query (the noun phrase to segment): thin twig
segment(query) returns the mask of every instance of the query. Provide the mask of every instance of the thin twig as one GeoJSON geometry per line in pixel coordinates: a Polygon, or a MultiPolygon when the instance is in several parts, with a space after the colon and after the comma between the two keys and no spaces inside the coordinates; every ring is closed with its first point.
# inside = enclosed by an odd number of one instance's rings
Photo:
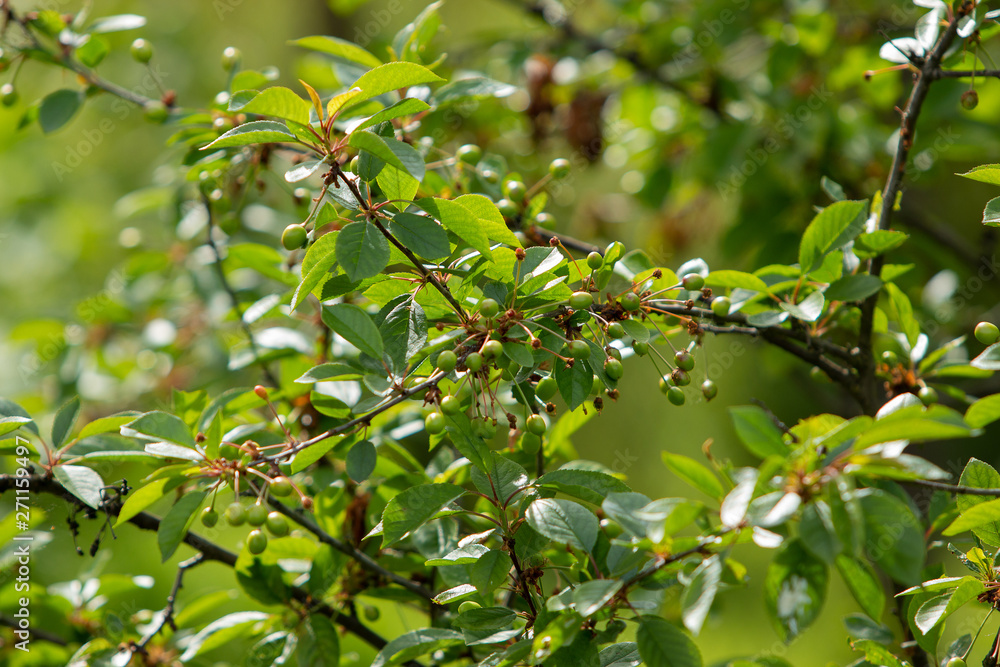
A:
{"type": "Polygon", "coordinates": [[[916,479],[912,480],[901,480],[902,483],[907,483],[950,492],[955,494],[981,496],[996,497],[1000,497],[1000,489],[991,489],[970,487],[939,482],[930,480],[916,479]]]}
{"type": "Polygon", "coordinates": [[[958,78],[968,78],[981,77],[1000,78],[1000,70],[991,69],[981,70],[951,70],[935,69],[929,74],[935,79],[958,78]]]}
{"type": "MultiPolygon", "coordinates": [[[[35,627],[31,627],[27,630],[30,633],[31,639],[35,639],[61,646],[65,646],[69,643],[65,639],[51,632],[35,627]]],[[[21,626],[17,619],[12,618],[6,615],[0,614],[0,625],[12,628],[16,630],[20,630],[21,626]]]]}
{"type": "Polygon", "coordinates": [[[140,641],[133,646],[133,652],[143,652],[148,643],[168,624],[173,631],[177,630],[173,615],[177,596],[183,582],[183,578],[187,570],[192,568],[204,562],[205,556],[200,552],[191,558],[179,563],[174,583],[166,601],[166,605],[158,621],[152,629],[144,635],[140,641]]]}

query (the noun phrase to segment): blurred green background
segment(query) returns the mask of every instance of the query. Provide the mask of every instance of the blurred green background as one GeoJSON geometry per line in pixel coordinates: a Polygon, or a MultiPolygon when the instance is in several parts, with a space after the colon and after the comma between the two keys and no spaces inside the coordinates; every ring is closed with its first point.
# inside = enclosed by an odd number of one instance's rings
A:
{"type": "MultiPolygon", "coordinates": [[[[588,1],[538,4],[555,28],[516,0],[449,1],[442,7],[443,28],[434,45],[454,71],[477,70],[522,88],[504,101],[487,103],[449,124],[446,149],[474,140],[502,156],[531,184],[554,156],[571,157],[576,169],[552,203],[559,232],[602,245],[617,238],[673,268],[697,256],[716,266],[745,269],[794,260],[799,238],[815,207],[829,202],[819,184],[825,175],[857,199],[880,190],[891,160],[887,151],[908,74],[887,71],[866,82],[864,72],[889,65],[877,57],[883,35],[904,36],[922,12],[908,2],[828,0],[588,1]],[[558,27],[561,6],[577,37],[558,27]]],[[[173,386],[214,391],[253,383],[248,374],[228,372],[219,341],[238,332],[221,315],[227,304],[201,303],[197,276],[207,271],[169,195],[181,151],[161,148],[172,130],[145,122],[140,111],[105,96],[94,100],[68,125],[47,137],[35,126],[17,129],[27,103],[57,88],[78,86],[73,76],[29,65],[16,78],[22,103],[0,110],[0,391],[36,413],[51,410],[79,391],[91,416],[164,402],[173,386]],[[171,285],[163,278],[193,267],[195,279],[171,285]]],[[[99,69],[104,77],[146,94],[157,94],[146,70],[129,58],[127,45],[139,35],[153,42],[155,72],[183,106],[202,107],[227,84],[218,56],[229,45],[241,48],[246,68],[277,67],[277,82],[297,89],[296,79],[322,76],[328,65],[286,43],[312,33],[359,39],[382,56],[389,38],[424,7],[423,1],[395,0],[267,3],[260,0],[175,0],[168,3],[94,2],[94,14],[139,13],[149,18],[146,28],[108,35],[113,51],[99,69]]],[[[950,175],[997,156],[1000,90],[994,81],[981,86],[979,108],[966,112],[958,103],[966,84],[948,81],[935,86],[921,122],[899,225],[913,238],[891,261],[915,264],[904,283],[940,342],[970,331],[973,323],[994,315],[1000,288],[995,280],[973,283],[980,255],[992,257],[995,241],[979,224],[991,188],[950,175]]],[[[633,359],[620,399],[575,438],[579,454],[627,474],[634,488],[654,496],[689,493],[659,462],[663,448],[697,457],[710,438],[715,456],[751,462],[734,441],[725,407],[758,399],[788,424],[816,411],[852,415],[856,408],[829,385],[815,385],[804,366],[748,339],[707,339],[703,365],[721,388],[717,400],[673,408],[658,394],[655,369],[633,359]]],[[[839,619],[856,607],[836,577],[821,621],[789,647],[782,646],[764,616],[760,587],[765,557],[746,550],[752,578],[749,588],[722,596],[699,641],[708,663],[771,651],[801,665],[851,662],[839,619]]],[[[156,572],[156,585],[138,596],[131,589],[110,598],[105,609],[120,615],[160,607],[173,577],[173,562],[160,566],[153,536],[127,526],[121,543],[144,545],[124,555],[115,545],[101,549],[105,572],[156,572]]],[[[55,539],[36,560],[38,584],[58,583],[92,562],[74,555],[60,503],[50,505],[55,539]]],[[[988,437],[975,442],[928,446],[922,452],[952,471],[971,455],[1000,464],[988,437]]],[[[260,208],[245,212],[244,227],[273,241],[297,211],[260,208]]],[[[188,577],[181,601],[218,589],[218,565],[206,565],[188,577]]],[[[376,629],[390,637],[407,628],[407,620],[385,614],[376,629]]],[[[241,664],[219,651],[202,664],[241,664]]],[[[81,543],[85,550],[94,527],[84,525],[81,543]]],[[[76,3],[59,2],[59,11],[76,12],[76,3]]],[[[359,665],[372,655],[359,646],[359,665]]],[[[12,3],[21,12],[33,3],[12,3]]]]}

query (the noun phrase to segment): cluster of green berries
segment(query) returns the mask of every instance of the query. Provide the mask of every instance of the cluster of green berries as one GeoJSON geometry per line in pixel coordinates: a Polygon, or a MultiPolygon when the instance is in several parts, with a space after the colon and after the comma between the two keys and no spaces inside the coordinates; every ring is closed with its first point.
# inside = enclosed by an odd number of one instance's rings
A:
{"type": "MultiPolygon", "coordinates": [[[[261,527],[266,527],[267,531],[275,537],[283,537],[289,535],[290,529],[288,521],[280,512],[270,510],[259,500],[248,507],[236,500],[224,509],[223,516],[229,525],[235,527],[247,524],[255,528],[247,536],[247,548],[253,554],[260,554],[267,548],[268,539],[261,527]]],[[[291,482],[282,475],[273,479],[270,484],[270,494],[279,497],[287,497],[294,491],[291,482]]],[[[210,528],[216,526],[219,520],[219,513],[210,505],[201,511],[200,520],[203,525],[210,528]]]]}

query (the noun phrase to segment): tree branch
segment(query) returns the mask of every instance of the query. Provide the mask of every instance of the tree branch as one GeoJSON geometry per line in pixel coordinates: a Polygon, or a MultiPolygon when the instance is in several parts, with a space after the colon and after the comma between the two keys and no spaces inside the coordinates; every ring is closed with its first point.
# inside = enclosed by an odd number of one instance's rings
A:
{"type": "Polygon", "coordinates": [[[900,480],[905,484],[913,484],[939,490],[947,491],[956,494],[995,497],[1000,497],[1000,489],[995,489],[979,488],[956,485],[929,480],[917,479],[913,480],[900,480]]]}
{"type": "Polygon", "coordinates": [[[145,652],[145,647],[168,623],[172,630],[177,630],[173,617],[177,594],[182,586],[184,574],[190,569],[204,562],[204,554],[200,552],[191,558],[179,563],[177,572],[173,586],[167,598],[166,605],[162,612],[159,620],[155,625],[138,643],[133,646],[133,652],[145,652]]]}

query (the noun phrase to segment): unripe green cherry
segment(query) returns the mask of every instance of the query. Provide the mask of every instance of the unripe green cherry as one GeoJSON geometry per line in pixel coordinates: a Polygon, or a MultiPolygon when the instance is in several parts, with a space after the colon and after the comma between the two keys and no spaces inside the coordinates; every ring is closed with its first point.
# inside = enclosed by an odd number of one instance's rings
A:
{"type": "Polygon", "coordinates": [[[593,379],[590,395],[593,396],[599,395],[605,387],[604,383],[599,376],[595,375],[593,379]]]}
{"type": "Polygon", "coordinates": [[[247,518],[247,514],[246,510],[242,504],[238,502],[233,502],[225,510],[224,515],[227,522],[232,526],[239,526],[245,523],[247,518]]]}
{"type": "Polygon", "coordinates": [[[500,178],[499,173],[493,170],[489,169],[482,169],[479,174],[481,179],[485,182],[489,184],[495,184],[499,182],[500,178]]]}
{"type": "Polygon", "coordinates": [[[363,611],[365,619],[371,622],[379,621],[380,615],[380,611],[377,607],[371,606],[364,606],[364,611],[363,611]]]}
{"type": "Polygon", "coordinates": [[[605,361],[604,370],[609,377],[614,380],[620,380],[624,372],[622,362],[614,358],[610,358],[605,361]]]}
{"type": "Polygon", "coordinates": [[[353,174],[358,175],[360,170],[360,156],[354,156],[351,161],[349,165],[349,169],[353,174]]]}
{"type": "Polygon", "coordinates": [[[445,373],[450,373],[457,365],[458,358],[456,353],[451,350],[444,350],[437,356],[436,365],[437,369],[445,373]]]}
{"type": "Polygon", "coordinates": [[[462,613],[482,608],[481,605],[473,601],[464,601],[459,605],[458,609],[459,613],[462,613]]]}
{"type": "Polygon", "coordinates": [[[1000,329],[994,323],[982,321],[976,325],[974,333],[977,340],[984,345],[991,345],[1000,340],[1000,329]]]}
{"type": "Polygon", "coordinates": [[[618,322],[613,322],[608,325],[606,332],[608,336],[613,339],[620,339],[624,337],[626,333],[622,325],[618,322]]]}
{"type": "Polygon", "coordinates": [[[267,518],[268,512],[267,507],[260,503],[256,503],[247,510],[247,524],[254,526],[260,526],[264,524],[267,518]]]}
{"type": "Polygon", "coordinates": [[[547,425],[545,420],[541,415],[533,414],[526,419],[526,428],[528,432],[538,436],[543,435],[547,429],[547,425]]]}
{"type": "Polygon", "coordinates": [[[706,379],[701,386],[701,390],[703,395],[707,401],[711,401],[718,394],[718,389],[715,383],[711,379],[706,379]]]}
{"type": "Polygon", "coordinates": [[[6,107],[14,106],[19,98],[19,94],[11,83],[4,83],[0,88],[0,104],[6,107]]]}
{"type": "Polygon", "coordinates": [[[489,318],[495,317],[499,312],[500,308],[498,302],[491,298],[485,298],[480,301],[479,307],[479,311],[482,316],[489,318]]]}
{"type": "Polygon", "coordinates": [[[589,358],[591,354],[591,348],[585,341],[579,340],[573,340],[568,345],[568,349],[569,353],[572,358],[581,360],[589,358]]]}
{"type": "Polygon", "coordinates": [[[473,166],[479,163],[483,154],[482,148],[475,144],[466,144],[458,148],[455,156],[462,162],[473,166]]]}
{"type": "Polygon", "coordinates": [[[484,439],[490,440],[496,436],[497,430],[497,425],[490,419],[476,420],[476,429],[479,436],[484,439]]]}
{"type": "Polygon", "coordinates": [[[301,248],[307,243],[307,233],[305,229],[301,224],[294,223],[287,226],[283,231],[281,237],[281,241],[282,245],[285,249],[290,251],[301,248]]]}
{"type": "Polygon", "coordinates": [[[527,188],[523,182],[516,180],[506,180],[502,186],[502,192],[506,198],[514,202],[520,202],[524,200],[527,192],[527,188]]]}
{"type": "Polygon", "coordinates": [[[700,274],[694,273],[688,273],[682,279],[682,284],[685,289],[691,291],[700,291],[704,286],[704,279],[700,274]]]}
{"type": "Polygon", "coordinates": [[[881,355],[882,361],[891,367],[899,365],[899,360],[898,356],[894,351],[890,350],[885,350],[881,355]]]}
{"type": "Polygon", "coordinates": [[[601,528],[609,538],[613,539],[621,535],[623,529],[621,525],[609,519],[602,519],[599,524],[601,528]]]}
{"type": "Polygon", "coordinates": [[[672,372],[670,376],[674,384],[680,387],[689,385],[691,381],[689,374],[685,371],[679,368],[677,368],[672,372]]]}
{"type": "Polygon", "coordinates": [[[149,62],[153,55],[153,49],[151,44],[146,39],[138,38],[131,43],[130,51],[131,55],[137,62],[145,64],[149,62]]]}
{"type": "Polygon", "coordinates": [[[946,667],[966,667],[967,665],[966,661],[960,657],[956,657],[951,658],[946,664],[946,667]]]}
{"type": "Polygon", "coordinates": [[[679,406],[684,404],[685,400],[685,395],[682,389],[678,387],[670,387],[667,393],[668,400],[673,404],[679,406]]]}
{"type": "Polygon", "coordinates": [[[552,161],[549,166],[549,174],[555,179],[559,180],[564,178],[569,175],[571,167],[569,160],[562,158],[557,158],[552,161]]]}
{"type": "Polygon", "coordinates": [[[588,267],[593,270],[597,270],[603,267],[604,263],[604,259],[602,255],[595,251],[590,253],[587,257],[587,261],[588,267]]]}
{"type": "Polygon", "coordinates": [[[691,371],[695,365],[695,360],[688,350],[683,349],[676,352],[674,356],[675,365],[679,368],[685,371],[691,371]]]}
{"type": "Polygon", "coordinates": [[[549,230],[555,229],[556,223],[555,217],[551,214],[547,212],[540,212],[535,217],[535,223],[536,225],[549,230]]]}
{"type": "Polygon", "coordinates": [[[641,307],[641,301],[640,296],[633,292],[627,292],[620,297],[619,301],[624,310],[631,312],[636,311],[641,307]]]}
{"type": "Polygon", "coordinates": [[[468,370],[474,373],[479,371],[482,367],[484,362],[483,357],[479,352],[472,352],[465,357],[465,365],[468,370]]]}
{"type": "Polygon", "coordinates": [[[521,448],[524,452],[530,455],[536,454],[541,448],[542,441],[540,436],[530,433],[525,433],[522,437],[520,442],[521,448]]]}
{"type": "Polygon", "coordinates": [[[510,199],[502,198],[495,203],[500,213],[506,218],[512,218],[516,216],[519,210],[517,206],[510,199]]]}
{"type": "Polygon", "coordinates": [[[234,47],[228,47],[223,50],[222,54],[221,63],[224,70],[228,72],[239,66],[242,59],[242,55],[240,50],[234,47]]]}
{"type": "Polygon", "coordinates": [[[558,390],[558,386],[554,377],[551,376],[540,379],[535,388],[535,394],[540,400],[547,401],[554,397],[558,390]]]}
{"type": "Polygon", "coordinates": [[[270,493],[277,497],[287,497],[293,493],[293,487],[289,479],[283,476],[280,476],[273,478],[270,484],[270,493]]]}
{"type": "Polygon", "coordinates": [[[264,532],[259,529],[254,529],[249,534],[247,540],[247,548],[250,553],[256,555],[263,553],[266,549],[268,540],[264,532]]]}
{"type": "Polygon", "coordinates": [[[446,423],[444,415],[439,412],[431,412],[425,419],[425,428],[428,433],[432,435],[442,433],[445,429],[446,423]]]}
{"type": "Polygon", "coordinates": [[[649,344],[646,342],[638,341],[634,341],[632,347],[636,355],[641,356],[646,356],[649,352],[649,344]]]}
{"type": "Polygon", "coordinates": [[[978,106],[979,98],[978,93],[974,90],[966,90],[961,96],[960,101],[963,108],[967,110],[973,110],[978,106]]]}
{"type": "Polygon", "coordinates": [[[729,298],[724,296],[720,296],[712,300],[711,307],[714,314],[719,317],[725,317],[729,315],[731,306],[731,302],[729,298]]]}
{"type": "Polygon", "coordinates": [[[485,359],[490,360],[499,360],[503,358],[503,347],[501,342],[496,340],[489,340],[482,346],[482,354],[485,359]]]}
{"type": "Polygon", "coordinates": [[[658,385],[661,392],[666,395],[672,386],[669,380],[669,376],[664,376],[659,379],[658,385]]]}
{"type": "Polygon", "coordinates": [[[287,519],[280,513],[276,511],[268,513],[266,520],[266,526],[269,532],[276,537],[282,537],[288,535],[289,531],[289,525],[287,519]]]}
{"type": "Polygon", "coordinates": [[[933,387],[925,386],[918,391],[918,397],[923,404],[927,406],[937,403],[939,399],[938,393],[933,387]]]}
{"type": "Polygon", "coordinates": [[[156,100],[145,103],[144,109],[144,115],[147,120],[154,123],[163,123],[168,117],[169,113],[167,107],[162,101],[156,100]]]}
{"type": "Polygon", "coordinates": [[[570,296],[568,301],[571,308],[575,310],[580,310],[588,308],[593,304],[593,297],[589,292],[577,291],[570,296]]]}
{"type": "Polygon", "coordinates": [[[440,404],[441,412],[447,415],[454,415],[461,412],[461,402],[457,397],[448,395],[442,398],[440,404]]]}
{"type": "Polygon", "coordinates": [[[205,507],[201,513],[200,518],[202,524],[206,527],[214,527],[218,522],[220,514],[211,507],[205,507]]]}

